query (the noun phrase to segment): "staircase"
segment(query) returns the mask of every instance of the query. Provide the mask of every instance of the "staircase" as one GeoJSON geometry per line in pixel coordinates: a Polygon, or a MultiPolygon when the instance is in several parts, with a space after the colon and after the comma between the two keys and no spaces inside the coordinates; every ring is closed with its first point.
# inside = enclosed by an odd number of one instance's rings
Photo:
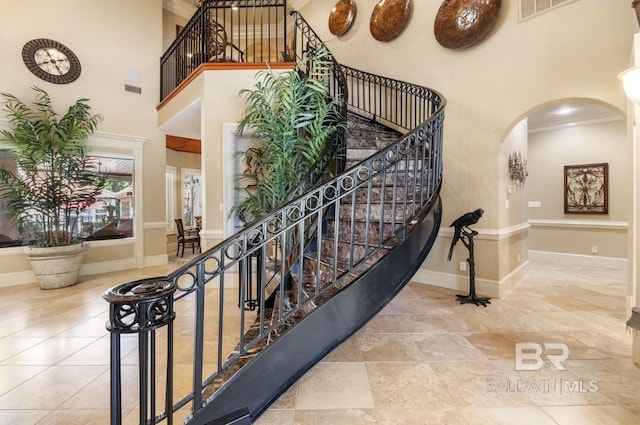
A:
{"type": "MultiPolygon", "coordinates": [[[[112,424],[122,424],[122,365],[119,357],[121,334],[139,334],[139,423],[173,423],[174,414],[188,412],[185,422],[191,425],[249,424],[311,367],[370,320],[403,288],[424,261],[436,238],[441,219],[442,143],[445,101],[440,94],[428,88],[363,72],[336,63],[333,74],[327,77],[334,95],[345,98],[344,116],[348,123],[347,137],[338,133],[328,152],[344,152],[346,157],[327,157],[290,203],[217,245],[169,275],[116,286],[103,296],[111,304],[109,329],[112,333],[112,424]],[[174,338],[193,334],[193,347],[181,346],[181,357],[191,347],[191,392],[174,401],[174,338]],[[237,310],[228,311],[226,299],[229,287],[237,287],[237,310]],[[323,166],[343,164],[331,174],[323,166]],[[155,390],[167,388],[162,395],[155,390]]],[[[296,46],[312,52],[320,41],[300,15],[295,14],[296,46]]]]}
{"type": "MultiPolygon", "coordinates": [[[[355,215],[352,223],[352,211],[342,207],[338,216],[327,217],[320,243],[320,253],[311,245],[303,256],[301,273],[299,267],[293,267],[290,284],[283,284],[281,274],[271,268],[267,270],[269,282],[265,290],[266,303],[264,315],[267,319],[262,324],[258,317],[246,333],[247,339],[253,339],[266,329],[271,329],[268,338],[245,355],[235,368],[217,379],[204,390],[204,399],[214,394],[230,377],[288,330],[295,326],[319,306],[332,297],[359,277],[389,252],[398,243],[398,238],[391,237],[390,214],[386,224],[380,222],[381,211],[389,210],[394,202],[393,194],[383,192],[382,181],[378,180],[369,191],[366,187],[355,191],[355,215]],[[376,205],[378,212],[371,214],[372,218],[367,221],[367,208],[370,204],[367,196],[371,196],[371,203],[376,205]],[[300,306],[297,314],[282,322],[281,317],[300,306]],[[323,292],[323,297],[315,297],[316,292],[323,292]],[[379,233],[380,228],[388,230],[383,234],[379,233]],[[349,235],[345,241],[344,235],[349,235]],[[377,247],[373,247],[372,240],[377,247]]],[[[346,142],[347,148],[345,156],[347,167],[357,166],[365,159],[398,140],[400,133],[387,127],[353,113],[348,113],[346,142]]],[[[405,195],[403,191],[396,193],[395,204],[401,204],[405,195]]],[[[241,351],[237,345],[228,358],[232,358],[241,351]]]]}

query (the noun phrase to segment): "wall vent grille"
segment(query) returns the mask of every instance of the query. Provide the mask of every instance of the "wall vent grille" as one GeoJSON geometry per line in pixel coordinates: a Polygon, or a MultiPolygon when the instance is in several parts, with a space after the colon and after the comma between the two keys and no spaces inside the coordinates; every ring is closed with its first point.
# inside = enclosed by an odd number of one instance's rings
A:
{"type": "Polygon", "coordinates": [[[520,15],[519,17],[520,21],[526,20],[553,9],[554,8],[568,4],[578,0],[519,0],[520,10],[520,15]]]}
{"type": "Polygon", "coordinates": [[[139,94],[141,94],[142,90],[141,87],[134,86],[129,84],[125,84],[125,91],[134,93],[139,94]]]}

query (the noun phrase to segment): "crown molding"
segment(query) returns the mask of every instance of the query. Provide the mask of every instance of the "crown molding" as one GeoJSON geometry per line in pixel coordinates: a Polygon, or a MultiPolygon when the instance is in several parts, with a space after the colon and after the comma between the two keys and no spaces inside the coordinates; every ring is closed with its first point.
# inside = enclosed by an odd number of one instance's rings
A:
{"type": "Polygon", "coordinates": [[[193,4],[180,0],[163,0],[163,9],[167,10],[175,14],[183,17],[187,19],[191,18],[197,9],[193,4]]]}

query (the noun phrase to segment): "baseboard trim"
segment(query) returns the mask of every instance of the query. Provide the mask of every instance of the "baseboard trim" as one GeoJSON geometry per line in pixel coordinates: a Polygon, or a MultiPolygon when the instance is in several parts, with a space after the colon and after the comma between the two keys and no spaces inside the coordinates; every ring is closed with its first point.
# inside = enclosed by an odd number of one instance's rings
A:
{"type": "Polygon", "coordinates": [[[168,254],[161,254],[163,255],[150,256],[144,257],[144,267],[149,267],[167,265],[168,263],[168,254]]]}
{"type": "Polygon", "coordinates": [[[107,273],[117,271],[127,270],[136,268],[136,262],[134,258],[129,258],[129,259],[110,261],[99,262],[93,263],[87,263],[83,264],[80,270],[80,276],[86,276],[107,273]]]}
{"type": "MultiPolygon", "coordinates": [[[[136,258],[129,258],[123,260],[99,262],[83,264],[80,271],[80,276],[86,276],[134,269],[138,268],[136,258]]],[[[36,278],[32,270],[18,272],[0,274],[0,288],[27,284],[36,283],[36,278]]],[[[158,255],[144,258],[144,267],[162,266],[168,264],[168,255],[158,255]]]]}
{"type": "MultiPolygon", "coordinates": [[[[414,282],[458,291],[465,294],[469,292],[469,280],[468,276],[464,276],[421,269],[419,269],[410,281],[414,282]]],[[[499,295],[499,283],[495,281],[475,278],[476,292],[479,295],[497,298],[499,295]]]]}
{"type": "Polygon", "coordinates": [[[5,273],[0,275],[0,288],[36,283],[36,279],[35,275],[32,270],[27,271],[18,272],[10,273],[5,273]]]}
{"type": "MultiPolygon", "coordinates": [[[[499,282],[494,280],[475,278],[476,290],[477,295],[487,296],[493,298],[502,298],[508,294],[513,288],[523,277],[525,273],[526,261],[499,282]]],[[[469,292],[469,277],[465,276],[419,269],[410,281],[414,282],[459,291],[465,294],[469,292]]]]}
{"type": "Polygon", "coordinates": [[[624,271],[627,269],[627,264],[628,262],[626,258],[604,257],[593,255],[583,255],[541,251],[534,251],[530,250],[528,253],[528,257],[530,261],[537,261],[550,263],[558,265],[573,266],[587,266],[607,268],[624,271]]]}

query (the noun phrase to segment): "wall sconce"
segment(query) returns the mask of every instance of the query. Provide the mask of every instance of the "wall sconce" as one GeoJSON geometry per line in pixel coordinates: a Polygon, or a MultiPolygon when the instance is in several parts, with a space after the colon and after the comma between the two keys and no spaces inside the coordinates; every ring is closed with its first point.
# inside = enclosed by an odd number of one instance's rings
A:
{"type": "Polygon", "coordinates": [[[519,151],[515,151],[508,157],[508,170],[509,178],[512,182],[516,182],[520,186],[524,184],[528,175],[527,166],[527,160],[522,157],[519,151]]]}
{"type": "Polygon", "coordinates": [[[628,69],[622,72],[618,75],[618,79],[622,81],[624,90],[626,95],[632,102],[636,104],[640,104],[640,66],[636,66],[628,69]]]}
{"type": "Polygon", "coordinates": [[[632,310],[632,314],[628,321],[626,322],[628,330],[632,331],[637,334],[640,330],[640,307],[633,307],[632,310]]]}

